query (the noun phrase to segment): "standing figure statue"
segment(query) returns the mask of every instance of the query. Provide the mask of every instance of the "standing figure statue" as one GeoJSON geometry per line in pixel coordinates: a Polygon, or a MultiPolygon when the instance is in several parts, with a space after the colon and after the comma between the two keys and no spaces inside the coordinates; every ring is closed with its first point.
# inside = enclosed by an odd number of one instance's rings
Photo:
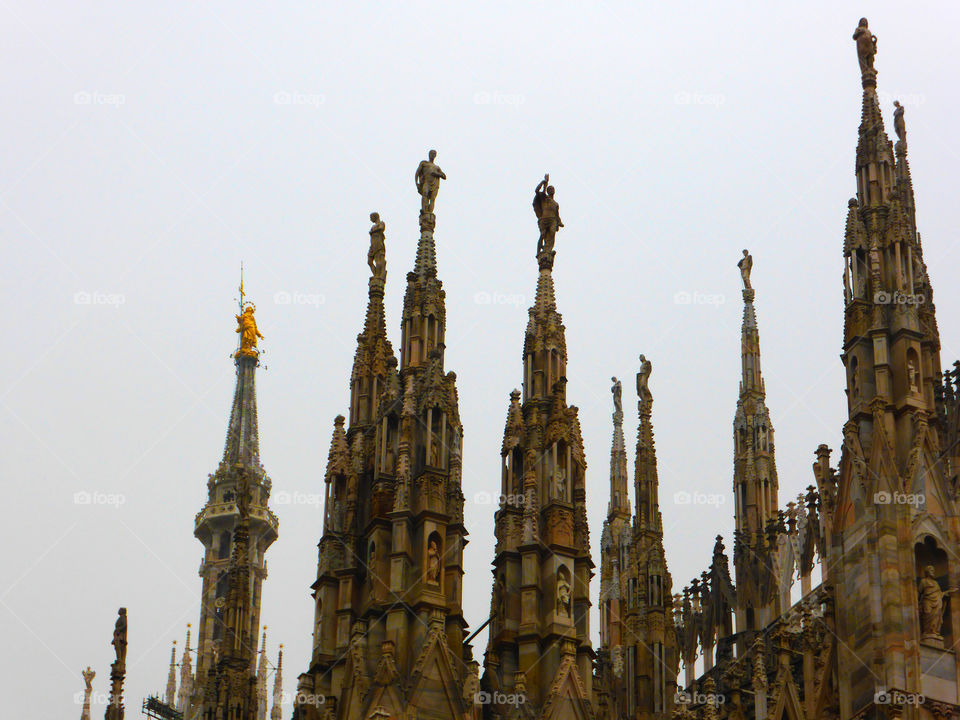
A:
{"type": "Polygon", "coordinates": [[[90,706],[92,691],[92,682],[96,674],[89,666],[81,673],[85,684],[82,709],[81,720],[90,720],[90,706]]]}
{"type": "Polygon", "coordinates": [[[868,70],[873,70],[874,64],[874,58],[877,51],[877,37],[872,34],[868,26],[868,20],[865,18],[861,18],[852,38],[856,41],[856,46],[861,73],[863,73],[868,70]]]}
{"type": "Polygon", "coordinates": [[[924,575],[918,583],[919,597],[919,609],[921,632],[924,637],[939,638],[943,620],[944,608],[943,598],[949,593],[942,590],[934,574],[933,566],[926,566],[924,575]]]}
{"type": "Polygon", "coordinates": [[[125,672],[125,663],[127,644],[127,621],[126,608],[121,607],[118,611],[118,615],[111,644],[114,646],[116,655],[115,668],[121,672],[125,672]]]}
{"type": "Polygon", "coordinates": [[[426,581],[431,584],[435,585],[439,585],[440,573],[440,565],[439,546],[436,539],[432,538],[428,542],[427,557],[426,581]]]}
{"type": "Polygon", "coordinates": [[[739,260],[737,264],[740,270],[742,280],[744,285],[744,289],[748,290],[752,289],[750,278],[753,262],[752,256],[747,249],[743,249],[743,257],[739,260]]]}
{"type": "Polygon", "coordinates": [[[564,226],[559,215],[559,205],[554,198],[555,188],[549,184],[549,174],[545,174],[544,179],[536,186],[533,207],[538,220],[540,235],[538,241],[537,254],[538,258],[542,253],[552,252],[555,244],[555,237],[559,228],[564,226]]]}
{"type": "Polygon", "coordinates": [[[557,584],[557,596],[558,614],[569,618],[571,615],[570,599],[571,589],[565,575],[559,572],[557,584]]]}
{"type": "Polygon", "coordinates": [[[613,383],[611,390],[613,397],[615,412],[622,415],[623,411],[622,404],[622,386],[620,381],[615,376],[610,379],[613,383]]]}
{"type": "Polygon", "coordinates": [[[237,354],[254,357],[258,356],[257,343],[258,338],[262,340],[264,336],[259,332],[254,315],[255,309],[254,305],[248,304],[240,315],[235,316],[238,324],[236,332],[240,334],[240,348],[237,354]]]}
{"type": "Polygon", "coordinates": [[[385,246],[385,224],[381,219],[377,212],[370,213],[370,219],[373,224],[369,232],[370,238],[370,246],[367,260],[373,277],[380,279],[384,279],[386,275],[385,246]]]}
{"type": "Polygon", "coordinates": [[[906,143],[906,134],[904,112],[904,107],[896,99],[894,102],[895,109],[893,114],[895,131],[898,139],[904,143],[906,143]]]}
{"type": "Polygon", "coordinates": [[[652,363],[644,357],[646,356],[642,354],[639,357],[640,365],[640,369],[636,376],[637,392],[640,404],[652,399],[648,385],[650,375],[652,371],[652,363]]]}
{"type": "Polygon", "coordinates": [[[436,199],[441,179],[446,179],[446,175],[434,162],[438,151],[431,149],[428,154],[428,159],[420,162],[415,175],[415,181],[418,193],[422,196],[422,213],[433,213],[436,199]]]}

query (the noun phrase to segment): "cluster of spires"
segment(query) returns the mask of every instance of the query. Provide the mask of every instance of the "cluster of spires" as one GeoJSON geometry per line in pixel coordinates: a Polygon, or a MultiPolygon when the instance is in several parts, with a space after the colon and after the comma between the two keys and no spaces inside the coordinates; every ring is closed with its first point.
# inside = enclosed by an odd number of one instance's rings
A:
{"type": "MultiPolygon", "coordinates": [[[[734,428],[736,454],[734,484],[737,526],[734,535],[734,560],[737,582],[735,587],[721,536],[717,536],[711,566],[669,601],[678,647],[687,671],[685,686],[693,684],[693,660],[701,654],[708,672],[715,661],[731,658],[732,619],[736,612],[740,657],[750,650],[763,659],[758,632],[772,620],[791,611],[787,578],[797,569],[805,598],[811,594],[810,575],[816,557],[823,553],[821,513],[833,503],[827,488],[836,483],[825,446],[818,447],[816,469],[819,488],[812,485],[784,510],[779,507],[773,435],[760,367],[759,335],[749,274],[753,262],[746,249],[740,265],[743,276],[742,376],[734,428]]],[[[249,487],[242,483],[238,499],[239,522],[235,531],[226,614],[226,633],[218,661],[209,668],[208,692],[235,672],[250,673],[252,666],[246,593],[250,570],[248,553],[249,487]]],[[[637,381],[639,423],[635,475],[636,512],[632,517],[634,539],[648,533],[662,554],[662,526],[657,497],[658,484],[651,417],[652,396],[647,385],[651,366],[642,355],[637,381]]],[[[525,376],[525,397],[553,398],[565,412],[563,367],[566,354],[551,274],[555,252],[538,251],[539,277],[527,332],[527,343],[541,342],[548,335],[560,351],[560,366],[552,375],[549,369],[538,387],[533,376],[525,376]]],[[[858,155],[874,155],[869,161],[885,165],[884,135],[875,93],[876,73],[862,32],[857,36],[864,90],[864,114],[858,155]]],[[[632,518],[626,487],[627,465],[619,382],[614,378],[614,403],[608,523],[632,518]]],[[[421,236],[411,282],[436,277],[436,255],[432,232],[436,220],[428,197],[421,212],[421,236]]],[[[913,209],[902,107],[898,103],[894,121],[898,137],[894,184],[901,183],[898,209],[913,223],[913,209]]],[[[165,703],[172,708],[184,707],[192,691],[189,625],[177,689],[175,641],[172,648],[165,703]]],[[[934,392],[942,413],[960,413],[960,361],[952,371],[937,374],[934,392]]],[[[122,656],[119,618],[114,643],[117,648],[107,720],[123,718],[122,691],[125,651],[125,614],[123,610],[122,656]]],[[[375,270],[370,283],[370,299],[364,336],[369,338],[383,335],[383,275],[375,270]]],[[[258,720],[265,720],[267,704],[266,632],[264,627],[254,693],[258,720]]],[[[864,206],[888,200],[882,172],[879,184],[864,183],[861,193],[864,206]]],[[[280,718],[282,644],[276,667],[271,720],[280,718]]],[[[512,395],[505,438],[522,420],[519,391],[512,395]]],[[[239,447],[241,456],[227,458],[232,446],[228,443],[224,461],[259,460],[256,446],[239,447]]],[[[250,433],[241,428],[251,418],[231,417],[231,432],[243,437],[250,433]]],[[[360,345],[356,362],[367,361],[383,353],[360,345]]],[[[856,286],[848,281],[845,300],[849,304],[861,297],[856,286]]],[[[855,247],[859,225],[848,223],[848,247],[855,247]]],[[[88,688],[83,717],[89,718],[89,689],[93,671],[84,672],[88,688]]],[[[930,292],[923,262],[917,284],[930,292]]],[[[879,281],[875,265],[869,280],[879,281]]],[[[525,533],[536,532],[536,526],[525,526],[525,533]]],[[[430,353],[442,353],[442,342],[430,353]]],[[[336,426],[342,435],[342,416],[336,426]]]]}

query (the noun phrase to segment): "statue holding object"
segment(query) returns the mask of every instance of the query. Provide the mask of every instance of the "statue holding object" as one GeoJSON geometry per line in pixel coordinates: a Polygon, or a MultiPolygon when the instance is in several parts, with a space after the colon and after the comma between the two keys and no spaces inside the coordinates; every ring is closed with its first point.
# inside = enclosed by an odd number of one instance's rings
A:
{"type": "Polygon", "coordinates": [[[559,205],[554,198],[555,188],[549,184],[549,174],[545,174],[543,180],[536,186],[533,207],[538,220],[538,225],[540,232],[537,249],[537,256],[553,251],[556,234],[559,228],[564,226],[559,215],[559,205]]]}

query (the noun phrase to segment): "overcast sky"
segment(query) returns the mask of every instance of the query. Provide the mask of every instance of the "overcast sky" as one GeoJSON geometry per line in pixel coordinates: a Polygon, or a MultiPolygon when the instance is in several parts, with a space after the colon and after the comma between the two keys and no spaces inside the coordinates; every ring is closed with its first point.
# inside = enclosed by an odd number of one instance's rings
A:
{"type": "MultiPolygon", "coordinates": [[[[717,3],[80,3],[11,1],[0,6],[3,112],[0,116],[0,298],[6,319],[0,378],[0,472],[7,511],[0,533],[5,548],[0,599],[5,716],[55,720],[80,715],[81,668],[92,665],[98,693],[108,692],[112,625],[119,605],[130,613],[126,712],[137,717],[143,696],[164,688],[170,645],[198,615],[202,548],[191,532],[221,452],[233,387],[234,312],[240,262],[265,340],[258,379],[262,459],[278,493],[318,496],[334,417],[347,411],[349,372],[366,302],[369,211],[379,210],[387,226],[389,336],[398,348],[404,275],[412,266],[418,232],[414,169],[432,146],[447,177],[436,205],[438,265],[447,295],[447,368],[457,372],[464,440],[467,546],[464,602],[472,628],[488,613],[494,506],[481,500],[499,492],[501,437],[511,388],[520,386],[523,331],[536,284],[534,186],[549,171],[565,225],[557,238],[556,292],[567,330],[569,401],[579,406],[588,462],[589,516],[595,562],[607,499],[611,422],[610,376],[622,377],[630,409],[639,352],[653,360],[652,388],[666,550],[675,592],[708,565],[715,534],[732,535],[732,424],[739,379],[740,278],[735,264],[743,248],[752,250],[766,389],[774,423],[782,505],[812,482],[813,451],[821,441],[839,448],[843,418],[841,247],[847,199],[855,193],[854,158],[862,95],[852,32],[865,9],[878,39],[879,88],[889,131],[894,97],[905,104],[919,223],[936,298],[946,366],[960,355],[956,178],[960,152],[957,133],[956,3],[717,3]],[[713,503],[678,504],[676,493],[714,495],[713,503]],[[76,504],[77,492],[96,493],[93,505],[76,504]]],[[[292,691],[309,658],[321,506],[308,503],[273,505],[281,523],[262,596],[272,655],[285,642],[285,688],[292,691]]],[[[637,416],[628,413],[626,430],[632,461],[637,416]]]]}

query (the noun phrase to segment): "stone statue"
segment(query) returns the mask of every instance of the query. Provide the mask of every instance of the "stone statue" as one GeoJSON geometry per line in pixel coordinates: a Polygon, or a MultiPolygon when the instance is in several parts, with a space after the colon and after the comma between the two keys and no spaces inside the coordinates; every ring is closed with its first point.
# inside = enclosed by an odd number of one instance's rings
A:
{"type": "Polygon", "coordinates": [[[555,188],[549,184],[549,174],[545,174],[544,179],[536,186],[533,205],[538,221],[540,233],[537,250],[538,257],[543,253],[551,252],[555,244],[555,237],[558,229],[564,226],[559,215],[559,205],[554,198],[555,188]]]}
{"type": "Polygon", "coordinates": [[[257,344],[258,338],[262,340],[264,336],[259,332],[254,315],[255,309],[254,305],[248,304],[240,315],[235,316],[238,323],[236,332],[240,334],[240,348],[237,354],[254,357],[258,356],[257,344]]]}
{"type": "Polygon", "coordinates": [[[115,625],[112,643],[115,649],[116,659],[116,668],[122,672],[125,670],[125,663],[127,644],[127,621],[126,608],[119,608],[118,615],[115,625]]]}
{"type": "Polygon", "coordinates": [[[506,591],[502,577],[499,574],[496,578],[494,587],[493,610],[493,617],[498,620],[502,620],[504,615],[504,609],[505,595],[506,591]]]}
{"type": "Polygon", "coordinates": [[[81,720],[90,720],[90,704],[92,692],[92,682],[96,674],[89,666],[81,673],[85,684],[82,709],[81,720]]]}
{"type": "Polygon", "coordinates": [[[558,614],[569,618],[571,616],[570,599],[570,594],[571,590],[570,585],[563,573],[558,574],[557,587],[557,600],[558,614]]]}
{"type": "Polygon", "coordinates": [[[622,386],[620,381],[615,377],[610,378],[613,383],[612,390],[615,413],[623,414],[622,403],[622,386]]]}
{"type": "Polygon", "coordinates": [[[862,17],[853,35],[856,45],[860,68],[862,73],[868,70],[873,70],[874,64],[874,59],[877,49],[877,37],[870,32],[868,25],[868,20],[862,17]]]}
{"type": "Polygon", "coordinates": [[[564,469],[560,467],[555,468],[554,478],[555,492],[557,499],[562,500],[566,500],[567,491],[566,475],[564,469]]]}
{"type": "Polygon", "coordinates": [[[918,377],[919,375],[915,360],[912,357],[908,359],[907,368],[909,383],[909,389],[911,393],[919,393],[918,377]]]}
{"type": "Polygon", "coordinates": [[[422,196],[422,213],[432,213],[438,192],[441,179],[446,179],[446,175],[434,162],[437,154],[436,150],[431,149],[428,154],[428,159],[420,162],[415,175],[415,181],[418,193],[422,196]]]}
{"type": "Polygon", "coordinates": [[[905,109],[896,99],[894,102],[895,109],[893,114],[895,131],[899,140],[905,143],[906,141],[906,134],[904,114],[905,109]]]}
{"type": "Polygon", "coordinates": [[[427,556],[427,562],[426,579],[428,583],[435,585],[439,585],[440,569],[439,546],[436,539],[431,538],[428,543],[427,556]]]}
{"type": "Polygon", "coordinates": [[[370,213],[370,219],[373,224],[369,232],[370,238],[370,247],[367,260],[373,277],[380,279],[385,278],[386,274],[385,245],[385,224],[381,219],[377,212],[370,213]]]}
{"type": "Polygon", "coordinates": [[[942,590],[934,574],[933,566],[926,566],[924,575],[918,583],[919,597],[919,611],[922,636],[934,638],[938,638],[943,621],[944,605],[943,599],[948,593],[942,590]]]}
{"type": "Polygon", "coordinates": [[[646,356],[642,354],[639,357],[640,365],[640,369],[636,376],[638,398],[641,403],[652,398],[648,385],[650,375],[652,371],[652,363],[644,357],[646,356]]]}
{"type": "Polygon", "coordinates": [[[751,290],[752,288],[750,278],[753,262],[752,256],[747,249],[743,249],[743,257],[739,260],[737,264],[740,270],[741,276],[745,290],[751,290]]]}

